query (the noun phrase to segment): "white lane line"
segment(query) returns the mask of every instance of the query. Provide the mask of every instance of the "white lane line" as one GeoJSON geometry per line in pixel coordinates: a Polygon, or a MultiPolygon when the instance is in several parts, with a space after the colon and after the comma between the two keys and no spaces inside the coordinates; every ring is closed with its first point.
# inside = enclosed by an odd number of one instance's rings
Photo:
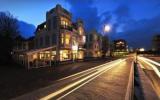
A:
{"type": "Polygon", "coordinates": [[[78,79],[79,79],[87,75],[89,75],[99,70],[97,69],[91,71],[90,72],[84,73],[81,75],[76,76],[75,78],[71,79],[72,81],[78,79]]]}
{"type": "Polygon", "coordinates": [[[84,82],[82,85],[79,86],[72,90],[66,94],[60,97],[59,99],[61,99],[67,95],[71,93],[82,86],[89,82],[103,73],[108,69],[109,69],[122,62],[123,61],[125,60],[120,60],[119,62],[118,60],[116,64],[116,62],[108,66],[107,68],[103,68],[103,67],[100,69],[98,69],[100,70],[82,79],[80,79],[80,80],[75,82],[71,84],[66,86],[63,88],[59,90],[44,97],[39,100],[47,100],[55,97],[62,93],[63,93],[68,90],[78,85],[83,82],[84,82]],[[87,81],[85,82],[83,81],[87,81]]]}
{"type": "Polygon", "coordinates": [[[113,61],[100,65],[97,66],[83,71],[77,73],[66,77],[62,78],[56,81],[61,81],[72,77],[80,75],[80,74],[88,72],[92,70],[97,69],[103,66],[107,65],[111,63],[113,63],[117,61],[121,60],[123,59],[120,59],[113,61]]]}
{"type": "Polygon", "coordinates": [[[160,66],[160,63],[157,62],[147,58],[142,57],[144,58],[144,59],[158,66],[160,66]]]}
{"type": "Polygon", "coordinates": [[[57,99],[57,100],[61,100],[62,99],[66,96],[70,94],[81,87],[88,83],[102,74],[113,67],[115,67],[113,66],[111,67],[110,67],[106,70],[96,75],[83,83],[76,87],[72,90],[68,92],[62,96],[57,99]]]}
{"type": "MultiPolygon", "coordinates": [[[[153,69],[160,79],[160,73],[158,69],[155,65],[151,64],[150,60],[143,57],[139,57],[139,59],[140,59],[153,68],[153,69]]],[[[153,62],[153,61],[152,60],[152,62],[153,62]]]]}

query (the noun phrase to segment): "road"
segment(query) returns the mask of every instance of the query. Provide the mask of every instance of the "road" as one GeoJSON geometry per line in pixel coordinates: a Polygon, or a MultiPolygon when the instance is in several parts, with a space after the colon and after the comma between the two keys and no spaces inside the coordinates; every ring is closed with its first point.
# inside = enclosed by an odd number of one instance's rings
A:
{"type": "Polygon", "coordinates": [[[124,99],[126,95],[127,87],[128,85],[130,72],[133,60],[133,58],[128,58],[126,59],[120,59],[91,68],[86,70],[69,76],[58,80],[54,82],[53,83],[53,84],[44,88],[25,94],[13,99],[20,100],[26,100],[31,99],[29,100],[34,100],[41,99],[39,100],[58,99],[62,99],[66,100],[75,99],[80,99],[87,100],[94,99],[103,100],[101,99],[108,100],[124,100],[124,99]]]}
{"type": "Polygon", "coordinates": [[[68,76],[94,67],[108,62],[118,58],[108,58],[104,59],[99,59],[88,61],[81,61],[68,64],[61,64],[57,66],[40,68],[27,70],[20,67],[23,67],[21,66],[18,67],[15,63],[15,66],[14,64],[8,67],[6,66],[2,67],[1,65],[0,70],[0,100],[7,100],[27,93],[33,91],[37,90],[41,88],[49,86],[53,84],[53,82],[57,80],[68,76]]]}
{"type": "Polygon", "coordinates": [[[146,75],[150,80],[153,87],[159,98],[160,100],[160,72],[159,68],[160,70],[160,66],[159,62],[157,62],[159,58],[157,60],[157,57],[153,58],[155,57],[150,57],[152,58],[148,57],[149,58],[143,57],[138,57],[139,60],[141,64],[141,66],[146,75]]]}

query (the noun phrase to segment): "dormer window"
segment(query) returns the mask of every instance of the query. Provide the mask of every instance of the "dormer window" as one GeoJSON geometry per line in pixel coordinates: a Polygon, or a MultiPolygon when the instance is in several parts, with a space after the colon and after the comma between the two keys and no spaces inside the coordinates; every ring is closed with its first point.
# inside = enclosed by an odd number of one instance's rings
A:
{"type": "Polygon", "coordinates": [[[46,23],[44,26],[45,30],[46,28],[46,23]]]}

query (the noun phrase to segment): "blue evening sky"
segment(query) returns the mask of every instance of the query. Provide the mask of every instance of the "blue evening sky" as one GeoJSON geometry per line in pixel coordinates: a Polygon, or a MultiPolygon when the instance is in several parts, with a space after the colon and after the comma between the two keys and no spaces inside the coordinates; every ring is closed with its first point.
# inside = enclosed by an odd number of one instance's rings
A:
{"type": "Polygon", "coordinates": [[[56,4],[60,4],[65,8],[71,12],[72,12],[73,16],[73,20],[80,18],[84,20],[86,31],[96,29],[100,32],[102,32],[104,24],[109,24],[112,26],[112,30],[110,33],[106,33],[111,35],[112,39],[117,39],[121,38],[127,40],[128,44],[132,47],[139,47],[150,48],[151,46],[151,41],[153,36],[160,33],[160,0],[0,0],[0,11],[8,11],[20,20],[33,25],[36,26],[44,21],[45,21],[45,17],[46,11],[50,10],[51,8],[55,7],[56,4]],[[149,45],[144,45],[147,43],[149,45]]]}

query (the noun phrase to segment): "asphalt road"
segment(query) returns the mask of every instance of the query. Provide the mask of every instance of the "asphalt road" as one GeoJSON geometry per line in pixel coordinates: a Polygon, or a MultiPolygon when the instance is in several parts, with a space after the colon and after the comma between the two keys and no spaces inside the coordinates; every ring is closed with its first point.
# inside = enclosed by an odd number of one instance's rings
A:
{"type": "Polygon", "coordinates": [[[71,100],[78,100],[76,99],[82,100],[80,99],[87,100],[91,100],[95,99],[100,100],[104,99],[105,100],[124,100],[125,96],[126,96],[126,92],[128,84],[129,77],[131,66],[132,66],[133,58],[129,58],[125,59],[120,59],[107,63],[97,66],[93,68],[88,69],[77,73],[58,80],[52,83],[54,84],[51,85],[46,87],[23,95],[16,98],[14,99],[19,100],[36,100],[38,99],[43,100],[54,99],[52,100],[58,99],[71,100]]]}
{"type": "Polygon", "coordinates": [[[53,84],[56,80],[63,78],[68,76],[90,68],[92,68],[101,64],[103,64],[110,61],[111,60],[115,59],[113,58],[109,59],[100,59],[89,61],[81,62],[77,62],[69,64],[66,64],[60,65],[56,67],[55,66],[51,67],[38,68],[36,69],[27,70],[23,68],[21,68],[22,66],[13,65],[7,66],[9,67],[5,66],[4,67],[0,66],[0,100],[7,100],[24,94],[28,93],[32,91],[38,90],[40,88],[46,87],[53,84]]]}

